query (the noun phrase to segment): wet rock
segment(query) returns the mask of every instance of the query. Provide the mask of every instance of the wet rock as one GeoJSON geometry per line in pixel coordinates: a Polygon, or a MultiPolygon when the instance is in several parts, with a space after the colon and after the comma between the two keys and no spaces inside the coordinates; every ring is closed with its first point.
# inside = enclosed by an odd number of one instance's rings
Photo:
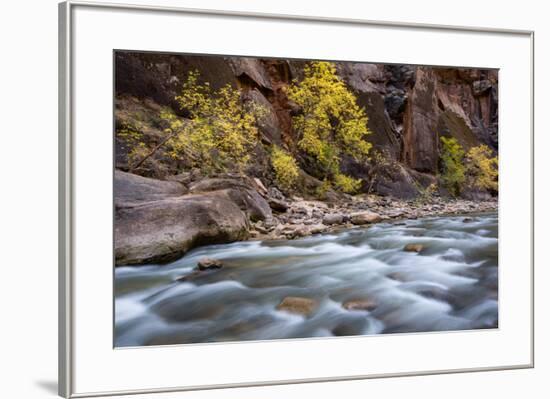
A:
{"type": "Polygon", "coordinates": [[[342,224],[344,221],[344,215],[340,214],[328,214],[323,217],[322,223],[326,225],[331,225],[342,224]]]}
{"type": "Polygon", "coordinates": [[[387,274],[387,277],[393,280],[400,281],[398,282],[402,282],[406,281],[406,280],[405,276],[401,273],[397,272],[394,272],[387,274]]]}
{"type": "Polygon", "coordinates": [[[366,211],[364,212],[360,212],[350,215],[350,222],[356,225],[361,225],[380,222],[382,219],[381,215],[378,214],[373,212],[366,211]]]}
{"type": "Polygon", "coordinates": [[[318,305],[317,301],[309,298],[301,297],[289,297],[284,298],[277,307],[277,310],[286,311],[292,313],[308,316],[315,311],[318,305]]]}
{"type": "Polygon", "coordinates": [[[195,269],[189,273],[188,274],[177,277],[176,280],[178,282],[187,282],[199,280],[206,278],[220,269],[212,268],[211,269],[201,270],[195,269]]]}
{"type": "Polygon", "coordinates": [[[212,258],[204,257],[199,260],[197,264],[198,269],[200,270],[219,269],[223,267],[223,262],[220,260],[212,258]]]}
{"type": "Polygon", "coordinates": [[[352,299],[354,300],[349,300],[345,302],[344,302],[342,306],[347,310],[353,310],[370,311],[374,310],[377,306],[377,304],[373,301],[369,299],[352,299]]]}
{"type": "Polygon", "coordinates": [[[409,252],[414,252],[419,253],[424,249],[424,245],[422,244],[414,244],[410,243],[412,244],[407,244],[403,249],[404,251],[409,252]]]}

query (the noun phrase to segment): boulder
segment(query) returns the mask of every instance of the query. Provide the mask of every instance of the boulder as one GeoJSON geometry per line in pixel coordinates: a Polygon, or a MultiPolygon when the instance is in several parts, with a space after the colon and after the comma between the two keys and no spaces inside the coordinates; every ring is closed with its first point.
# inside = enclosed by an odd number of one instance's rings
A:
{"type": "Polygon", "coordinates": [[[323,224],[314,224],[309,226],[309,233],[312,234],[319,234],[324,232],[327,231],[328,227],[323,224]]]}
{"type": "Polygon", "coordinates": [[[326,225],[331,225],[342,224],[344,221],[344,215],[340,214],[328,214],[323,217],[322,223],[326,225]]]}
{"type": "Polygon", "coordinates": [[[353,224],[358,225],[362,225],[381,222],[380,221],[382,220],[382,216],[377,213],[366,211],[362,212],[355,213],[350,215],[350,219],[353,224]]]}
{"type": "Polygon", "coordinates": [[[137,202],[152,201],[172,197],[176,197],[184,195],[187,191],[183,185],[175,181],[164,181],[145,177],[125,172],[119,170],[115,170],[114,179],[114,193],[115,203],[120,204],[131,202],[137,202]]]}
{"type": "Polygon", "coordinates": [[[302,315],[307,316],[314,312],[318,305],[317,301],[309,298],[301,297],[289,297],[284,298],[277,307],[277,310],[287,311],[288,312],[302,315]]]}
{"type": "Polygon", "coordinates": [[[413,175],[413,171],[397,163],[393,163],[388,166],[377,167],[373,177],[372,186],[374,191],[380,195],[389,196],[406,199],[415,198],[419,193],[418,186],[413,175]]]}
{"type": "Polygon", "coordinates": [[[229,189],[227,190],[221,190],[224,192],[238,205],[240,209],[246,213],[251,221],[268,220],[272,218],[272,212],[270,207],[266,200],[258,194],[255,190],[245,189],[229,189]]]}
{"type": "Polygon", "coordinates": [[[251,184],[248,183],[245,178],[231,177],[217,177],[215,178],[206,178],[193,183],[189,187],[189,191],[192,193],[202,193],[220,190],[240,188],[247,189],[251,189],[251,184]]]}
{"type": "Polygon", "coordinates": [[[267,194],[269,197],[280,200],[285,200],[285,196],[283,194],[278,188],[274,187],[270,187],[267,194]]]}
{"type": "Polygon", "coordinates": [[[245,211],[251,221],[266,220],[271,219],[272,215],[270,206],[266,200],[253,188],[253,183],[249,182],[245,179],[233,178],[207,178],[190,185],[190,193],[206,193],[214,191],[222,191],[238,205],[240,209],[245,211]]]}
{"type": "Polygon", "coordinates": [[[279,212],[284,212],[288,209],[289,205],[286,201],[278,199],[272,197],[268,197],[267,201],[272,210],[279,212]]]}
{"type": "Polygon", "coordinates": [[[229,242],[248,239],[248,218],[235,202],[222,191],[199,195],[188,195],[121,207],[117,207],[115,214],[114,248],[116,265],[136,265],[140,264],[172,261],[182,256],[189,250],[200,245],[229,242]]]}

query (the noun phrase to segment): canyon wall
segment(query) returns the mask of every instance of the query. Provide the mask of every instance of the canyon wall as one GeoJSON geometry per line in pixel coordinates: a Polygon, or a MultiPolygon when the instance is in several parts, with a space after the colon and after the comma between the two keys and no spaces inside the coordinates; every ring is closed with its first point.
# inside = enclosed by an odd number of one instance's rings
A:
{"type": "MultiPolygon", "coordinates": [[[[454,136],[466,150],[483,143],[498,151],[498,70],[335,62],[338,74],[356,94],[358,103],[364,106],[369,119],[368,127],[372,133],[368,138],[373,144],[373,150],[386,157],[391,165],[373,178],[372,164],[356,164],[351,160],[344,160],[341,165],[345,172],[364,179],[364,191],[404,198],[414,197],[420,188],[431,184],[436,179],[440,149],[440,136],[454,136]]],[[[262,143],[283,146],[301,160],[296,144],[299,139],[292,127],[292,116],[297,112],[296,107],[286,96],[285,89],[292,81],[301,77],[305,61],[211,56],[119,52],[115,53],[115,117],[117,128],[139,116],[143,130],[149,141],[154,144],[162,137],[162,130],[155,118],[163,107],[169,107],[183,119],[186,115],[179,108],[174,99],[189,71],[198,70],[202,79],[216,89],[228,83],[243,90],[243,101],[251,101],[262,105],[267,111],[259,123],[262,143]]],[[[163,154],[159,151],[158,167],[140,171],[143,175],[162,178],[178,173],[179,165],[162,162],[163,154]]],[[[259,147],[255,164],[250,173],[256,177],[270,180],[267,152],[259,147]]],[[[127,148],[117,140],[116,165],[118,169],[127,170],[127,148]]],[[[304,168],[308,181],[315,181],[314,172],[304,168]]]]}

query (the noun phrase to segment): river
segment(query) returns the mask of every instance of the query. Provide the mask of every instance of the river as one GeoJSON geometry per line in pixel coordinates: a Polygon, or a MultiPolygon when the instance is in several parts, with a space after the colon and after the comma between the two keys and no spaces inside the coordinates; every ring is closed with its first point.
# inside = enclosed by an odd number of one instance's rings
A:
{"type": "Polygon", "coordinates": [[[297,240],[267,241],[250,241],[199,247],[175,262],[165,265],[127,266],[115,268],[115,347],[133,346],[362,335],[494,328],[498,326],[498,218],[496,213],[477,215],[427,218],[380,223],[367,228],[350,229],[339,233],[318,235],[297,240]],[[276,309],[284,297],[303,297],[315,300],[316,309],[308,317],[276,309]],[[199,259],[205,256],[222,260],[225,266],[217,271],[204,273],[180,282],[177,278],[191,274],[199,259]],[[367,310],[355,309],[347,310],[342,306],[349,300],[367,300],[373,305],[367,310]],[[424,247],[420,253],[403,251],[406,244],[420,244],[424,247]]]}

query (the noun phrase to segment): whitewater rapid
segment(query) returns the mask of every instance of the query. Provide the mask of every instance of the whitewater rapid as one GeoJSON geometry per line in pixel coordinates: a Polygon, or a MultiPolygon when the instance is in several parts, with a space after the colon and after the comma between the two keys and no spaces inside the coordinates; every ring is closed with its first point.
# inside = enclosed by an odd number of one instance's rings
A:
{"type": "Polygon", "coordinates": [[[360,335],[494,328],[498,327],[498,218],[496,213],[472,216],[438,217],[377,224],[367,228],[352,229],[336,234],[324,234],[296,240],[270,241],[251,241],[201,247],[170,264],[120,267],[115,269],[115,346],[133,346],[360,335]],[[277,310],[277,305],[287,296],[312,298],[318,305],[313,313],[307,316],[277,310]],[[225,266],[217,272],[202,274],[181,283],[177,279],[192,273],[199,259],[205,256],[222,260],[225,266]],[[367,299],[377,306],[372,310],[347,310],[342,306],[346,301],[367,299]],[[421,253],[403,251],[406,244],[422,244],[421,253]]]}

